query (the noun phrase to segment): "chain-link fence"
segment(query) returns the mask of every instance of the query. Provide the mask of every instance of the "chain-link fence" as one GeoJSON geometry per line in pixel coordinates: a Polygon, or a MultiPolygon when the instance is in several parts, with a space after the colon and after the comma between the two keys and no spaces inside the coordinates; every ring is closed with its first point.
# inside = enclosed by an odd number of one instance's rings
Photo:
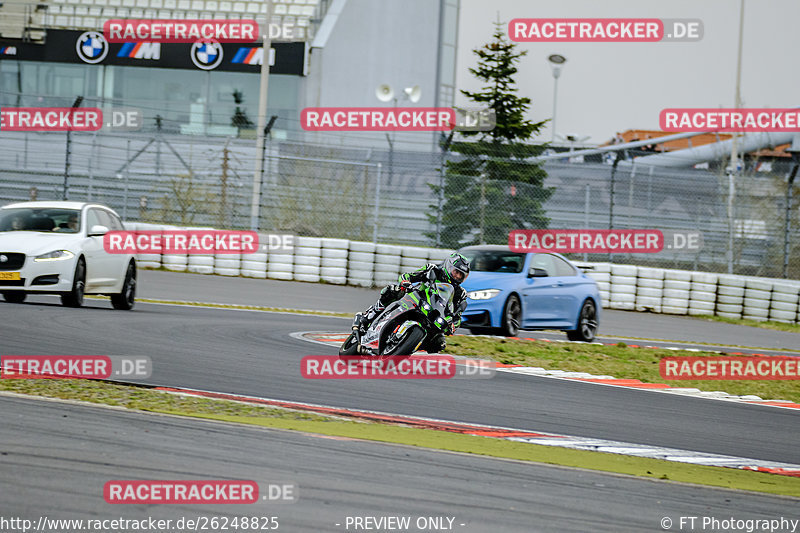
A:
{"type": "MultiPolygon", "coordinates": [[[[564,159],[542,165],[548,176],[540,183],[489,178],[489,173],[467,176],[443,171],[441,152],[408,152],[269,141],[263,155],[265,162],[259,198],[259,228],[307,235],[400,244],[453,247],[475,242],[506,243],[509,230],[520,229],[651,229],[701,232],[703,247],[693,251],[666,251],[656,254],[571,254],[572,259],[623,263],[780,277],[786,266],[790,278],[800,278],[800,248],[797,189],[791,210],[787,178],[792,163],[776,162],[747,169],[735,177],[733,197],[728,176],[722,170],[661,168],[629,163],[615,166],[600,157],[591,162],[564,159]]],[[[67,186],[69,200],[90,200],[111,206],[126,219],[191,226],[245,229],[250,227],[256,152],[252,140],[161,134],[113,134],[71,133],[68,146],[66,133],[3,133],[0,155],[0,202],[64,198],[66,156],[71,156],[67,186]]],[[[447,159],[454,162],[459,156],[448,153],[447,159]]],[[[523,162],[504,162],[512,165],[531,165],[523,162]]]]}

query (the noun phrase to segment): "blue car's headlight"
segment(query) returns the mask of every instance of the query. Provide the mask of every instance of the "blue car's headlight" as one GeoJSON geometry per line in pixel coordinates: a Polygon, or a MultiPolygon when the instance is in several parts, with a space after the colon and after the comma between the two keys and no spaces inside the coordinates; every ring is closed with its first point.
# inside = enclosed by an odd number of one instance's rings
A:
{"type": "Polygon", "coordinates": [[[498,289],[488,289],[484,290],[473,291],[468,293],[468,298],[474,300],[486,300],[492,298],[502,291],[498,289]]]}
{"type": "Polygon", "coordinates": [[[54,251],[37,256],[34,259],[35,262],[50,261],[55,261],[66,260],[70,259],[74,257],[73,253],[67,250],[56,250],[54,251]]]}

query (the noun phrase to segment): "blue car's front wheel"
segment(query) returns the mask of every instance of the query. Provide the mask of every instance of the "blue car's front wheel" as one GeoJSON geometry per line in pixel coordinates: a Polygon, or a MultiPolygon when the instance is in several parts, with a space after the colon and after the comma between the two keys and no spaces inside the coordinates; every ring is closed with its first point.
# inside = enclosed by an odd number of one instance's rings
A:
{"type": "Polygon", "coordinates": [[[506,301],[501,319],[501,332],[503,335],[512,337],[517,335],[521,326],[522,318],[522,312],[521,303],[518,296],[512,293],[506,301]]]}

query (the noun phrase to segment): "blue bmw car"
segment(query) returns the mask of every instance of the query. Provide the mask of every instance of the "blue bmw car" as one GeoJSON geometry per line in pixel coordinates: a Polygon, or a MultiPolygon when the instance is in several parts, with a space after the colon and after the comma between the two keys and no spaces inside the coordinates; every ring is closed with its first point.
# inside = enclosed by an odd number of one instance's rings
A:
{"type": "Polygon", "coordinates": [[[555,253],[523,253],[511,251],[508,246],[496,245],[467,246],[458,251],[469,260],[471,272],[462,286],[468,293],[467,307],[462,316],[462,326],[475,334],[498,333],[509,336],[516,336],[519,330],[556,329],[565,331],[569,339],[589,342],[594,339],[598,329],[601,301],[596,283],[564,257],[555,253]]]}

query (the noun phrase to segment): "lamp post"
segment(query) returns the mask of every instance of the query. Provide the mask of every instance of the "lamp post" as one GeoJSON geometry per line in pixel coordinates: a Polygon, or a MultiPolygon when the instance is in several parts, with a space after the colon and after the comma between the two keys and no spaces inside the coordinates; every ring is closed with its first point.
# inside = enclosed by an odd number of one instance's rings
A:
{"type": "MultiPolygon", "coordinates": [[[[376,90],[376,97],[382,102],[386,102],[393,101],[393,105],[395,116],[398,102],[398,98],[395,95],[394,91],[389,84],[384,83],[379,85],[376,90]]],[[[396,132],[392,130],[391,135],[388,132],[385,134],[389,145],[389,159],[388,186],[392,185],[394,162],[394,144],[396,132]]],[[[413,85],[415,86],[403,88],[403,97],[413,103],[417,103],[421,97],[421,91],[418,85],[413,85]]]]}
{"type": "Polygon", "coordinates": [[[265,143],[267,120],[268,86],[270,66],[269,62],[271,47],[271,38],[269,28],[270,17],[272,11],[271,0],[266,0],[265,5],[265,31],[262,37],[262,62],[260,72],[259,99],[259,107],[257,121],[257,130],[255,168],[251,196],[250,229],[256,232],[259,228],[260,218],[261,189],[264,163],[262,155],[265,148],[265,143]]]}
{"type": "Polygon", "coordinates": [[[552,123],[551,143],[555,141],[556,129],[557,94],[558,79],[560,76],[562,67],[567,61],[564,56],[557,54],[553,54],[548,57],[554,80],[553,114],[552,123]]]}

